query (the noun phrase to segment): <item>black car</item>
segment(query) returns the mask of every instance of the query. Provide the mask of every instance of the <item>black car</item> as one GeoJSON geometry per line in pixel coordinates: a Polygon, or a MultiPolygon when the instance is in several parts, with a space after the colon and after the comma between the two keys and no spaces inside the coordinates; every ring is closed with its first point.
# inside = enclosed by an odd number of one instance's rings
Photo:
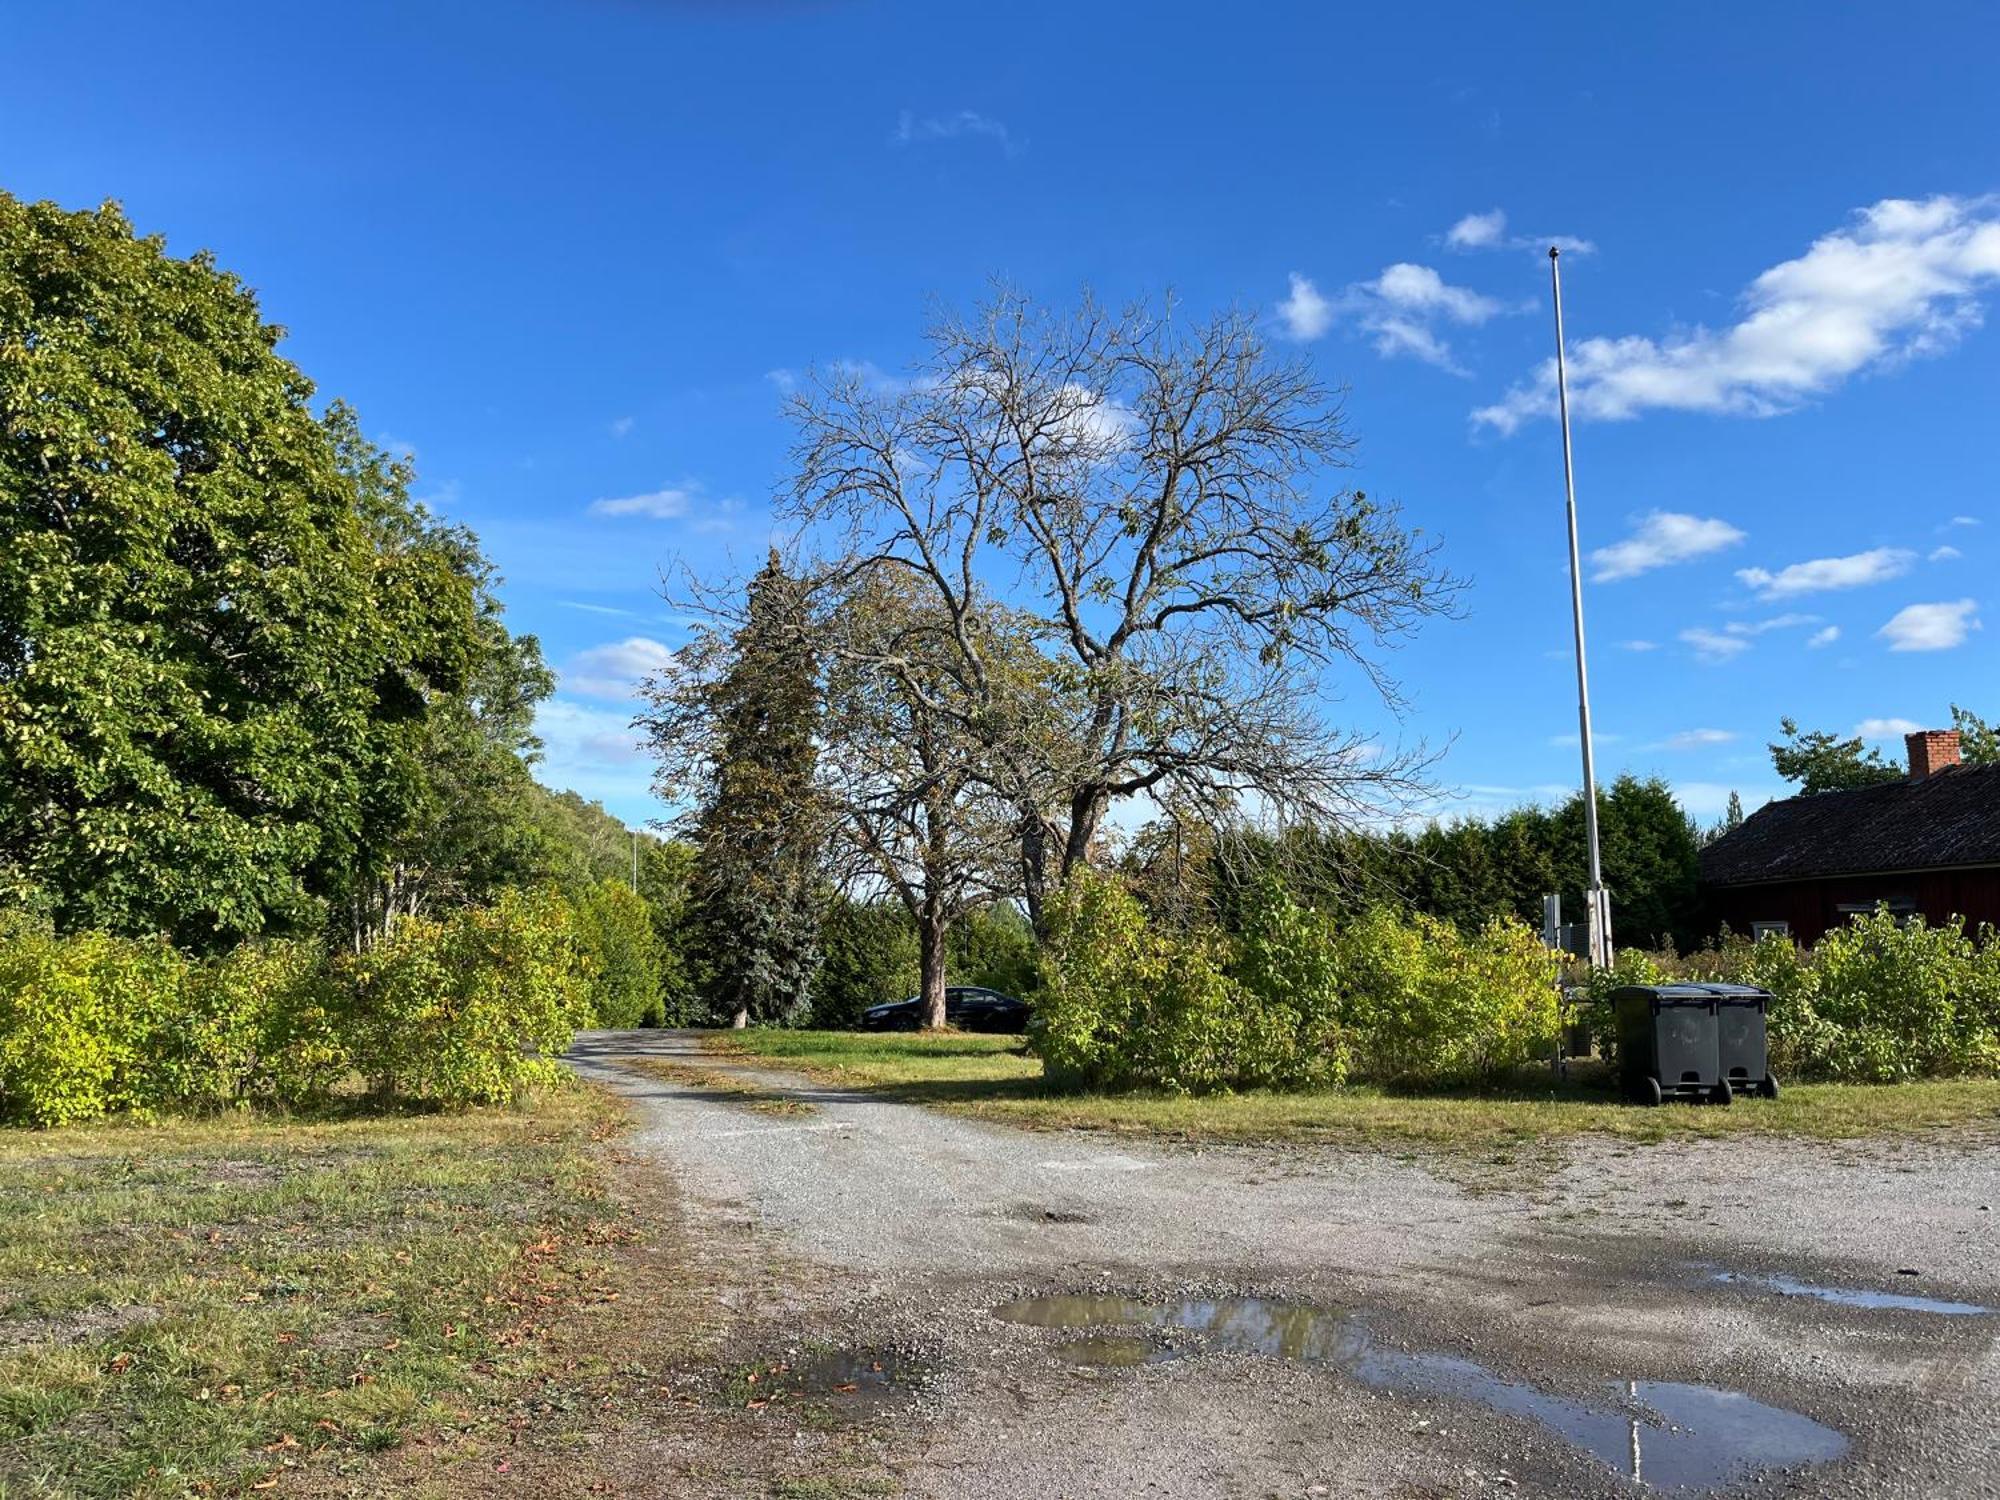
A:
{"type": "MultiPolygon", "coordinates": [[[[965,1031],[996,1033],[1025,1033],[1033,1010],[1023,1001],[994,990],[977,987],[949,987],[946,992],[946,1022],[951,1026],[965,1031]]],[[[904,1001],[874,1006],[863,1012],[858,1023],[860,1029],[870,1031],[916,1031],[922,1024],[922,997],[914,996],[904,1001]]]]}

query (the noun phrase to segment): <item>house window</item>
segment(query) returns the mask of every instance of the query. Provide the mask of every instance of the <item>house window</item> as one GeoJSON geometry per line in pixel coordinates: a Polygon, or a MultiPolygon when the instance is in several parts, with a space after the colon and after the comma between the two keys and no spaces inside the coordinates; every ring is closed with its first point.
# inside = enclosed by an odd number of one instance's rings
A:
{"type": "Polygon", "coordinates": [[[1780,920],[1768,920],[1766,921],[1754,921],[1750,924],[1753,940],[1760,940],[1768,935],[1790,937],[1790,926],[1788,921],[1780,920]]]}
{"type": "Polygon", "coordinates": [[[1917,915],[1916,902],[1908,899],[1886,899],[1873,903],[1840,903],[1837,910],[1841,918],[1848,921],[1873,916],[1879,908],[1886,908],[1898,926],[1906,926],[1917,915]]]}

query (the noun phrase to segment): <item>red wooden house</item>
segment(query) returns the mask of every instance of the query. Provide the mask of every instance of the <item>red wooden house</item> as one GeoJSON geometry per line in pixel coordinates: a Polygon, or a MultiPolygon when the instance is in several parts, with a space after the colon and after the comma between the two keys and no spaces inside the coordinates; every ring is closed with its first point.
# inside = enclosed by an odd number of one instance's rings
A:
{"type": "Polygon", "coordinates": [[[1963,766],[1957,731],[1922,731],[1908,736],[1909,774],[1902,780],[1855,790],[1804,795],[1768,804],[1701,852],[1700,875],[1710,909],[1733,930],[1752,935],[1783,930],[1800,943],[1811,944],[1825,931],[1885,903],[1896,913],[1920,915],[1933,925],[1961,916],[1970,928],[2000,922],[2000,765],[1963,766]]]}

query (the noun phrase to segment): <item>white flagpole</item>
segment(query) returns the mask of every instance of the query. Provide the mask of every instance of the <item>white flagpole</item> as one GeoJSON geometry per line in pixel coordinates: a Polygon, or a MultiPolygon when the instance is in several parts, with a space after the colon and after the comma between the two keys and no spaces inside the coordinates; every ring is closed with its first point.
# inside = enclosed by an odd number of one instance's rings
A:
{"type": "Polygon", "coordinates": [[[1594,968],[1609,967],[1611,956],[1609,901],[1602,884],[1592,729],[1588,689],[1578,531],[1566,379],[1566,363],[1558,247],[1549,249],[1554,306],[1559,407],[1566,493],[1569,557],[1577,678],[1589,884],[1586,895],[1589,959],[1594,968]]]}

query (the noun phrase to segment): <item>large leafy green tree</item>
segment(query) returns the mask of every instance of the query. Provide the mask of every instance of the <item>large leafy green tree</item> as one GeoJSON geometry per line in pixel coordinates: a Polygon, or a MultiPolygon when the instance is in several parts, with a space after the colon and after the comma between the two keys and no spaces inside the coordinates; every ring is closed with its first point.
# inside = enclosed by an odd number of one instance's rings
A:
{"type": "Polygon", "coordinates": [[[716,1010],[736,1023],[794,1021],[807,1010],[820,954],[818,937],[825,824],[815,786],[820,698],[819,668],[803,591],[773,549],[766,566],[750,582],[734,630],[705,629],[646,690],[650,708],[640,717],[660,762],[656,785],[667,802],[692,802],[685,821],[696,845],[692,899],[703,965],[698,981],[716,1010]]]}
{"type": "Polygon", "coordinates": [[[275,350],[282,330],[264,322],[253,295],[205,254],[176,260],[157,239],[140,239],[115,205],[81,213],[0,198],[0,625],[0,895],[42,908],[63,926],[167,932],[188,945],[213,946],[259,930],[313,926],[368,862],[387,788],[411,785],[408,769],[383,746],[440,698],[463,692],[478,653],[477,581],[427,545],[393,546],[393,532],[424,527],[394,514],[399,497],[359,493],[354,454],[311,409],[312,384],[275,350]]]}

